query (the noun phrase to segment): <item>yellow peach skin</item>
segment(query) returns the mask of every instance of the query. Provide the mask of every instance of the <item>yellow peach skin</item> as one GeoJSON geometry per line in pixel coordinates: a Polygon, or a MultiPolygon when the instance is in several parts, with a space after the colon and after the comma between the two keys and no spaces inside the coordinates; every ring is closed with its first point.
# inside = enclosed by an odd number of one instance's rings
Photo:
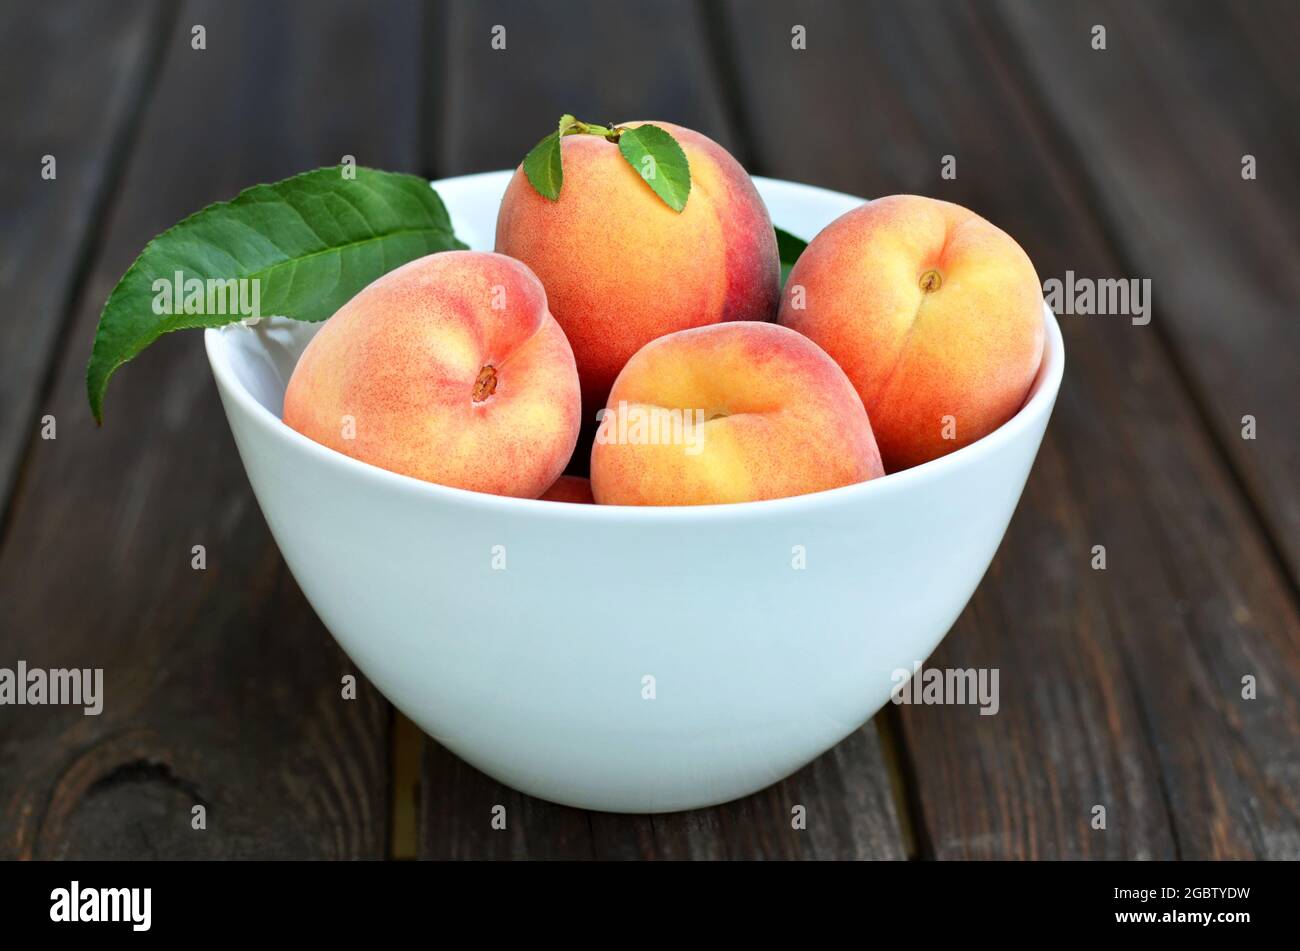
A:
{"type": "Polygon", "coordinates": [[[676,332],[648,343],[632,357],[617,378],[601,420],[591,458],[591,485],[597,503],[627,505],[690,505],[771,499],[825,490],[878,477],[884,473],[867,414],[847,377],[825,352],[802,335],[768,322],[732,322],[676,332]]]}
{"type": "Polygon", "coordinates": [[[325,323],[301,356],[285,393],[284,423],[317,442],[365,462],[426,481],[500,495],[536,498],[556,480],[573,452],[580,422],[579,386],[572,350],[548,309],[544,288],[525,265],[498,254],[457,251],[429,255],[398,268],[367,286],[325,323]]]}
{"type": "Polygon", "coordinates": [[[782,296],[779,322],[810,337],[837,361],[856,388],[868,412],[886,469],[891,472],[931,460],[975,441],[1007,421],[1023,404],[1041,361],[1044,344],[1043,299],[1040,281],[1027,255],[1011,237],[971,211],[954,204],[918,196],[899,195],[875,200],[836,219],[814,238],[791,271],[782,296]]]}
{"type": "Polygon", "coordinates": [[[595,504],[589,480],[578,476],[561,475],[555,483],[540,496],[540,500],[586,504],[595,504]]]}
{"type": "Polygon", "coordinates": [[[520,167],[507,188],[497,221],[496,250],[521,260],[534,270],[545,286],[552,311],[572,344],[582,384],[586,419],[602,406],[612,383],[628,359],[648,341],[673,331],[730,320],[774,320],[779,297],[779,267],[774,232],[766,209],[747,173],[723,148],[699,133],[668,123],[655,122],[675,136],[688,159],[692,189],[680,215],[666,205],[621,155],[616,144],[594,135],[568,135],[561,140],[564,182],[557,202],[537,194],[520,167]]]}

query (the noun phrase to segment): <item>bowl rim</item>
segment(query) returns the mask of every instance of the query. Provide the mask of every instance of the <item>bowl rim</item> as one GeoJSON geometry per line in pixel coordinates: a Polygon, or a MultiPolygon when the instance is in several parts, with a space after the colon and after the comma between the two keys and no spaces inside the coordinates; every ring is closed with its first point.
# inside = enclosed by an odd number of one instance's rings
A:
{"type": "MultiPolygon", "coordinates": [[[[1012,418],[987,435],[948,454],[904,470],[850,485],[784,498],[743,502],[672,506],[630,506],[572,503],[494,495],[428,482],[367,463],[321,445],[287,426],[244,387],[231,364],[229,351],[222,338],[232,325],[206,329],[203,340],[212,372],[230,413],[232,406],[267,435],[307,454],[324,466],[332,466],[381,488],[426,500],[508,514],[600,521],[700,521],[782,515],[904,491],[909,487],[931,483],[998,453],[1051,412],[1063,378],[1065,356],[1063,338],[1055,315],[1044,301],[1045,340],[1042,359],[1028,398],[1012,418]]],[[[777,179],[762,179],[779,185],[800,187],[860,201],[855,196],[777,179]]],[[[499,174],[487,171],[444,181],[448,182],[499,174]]]]}

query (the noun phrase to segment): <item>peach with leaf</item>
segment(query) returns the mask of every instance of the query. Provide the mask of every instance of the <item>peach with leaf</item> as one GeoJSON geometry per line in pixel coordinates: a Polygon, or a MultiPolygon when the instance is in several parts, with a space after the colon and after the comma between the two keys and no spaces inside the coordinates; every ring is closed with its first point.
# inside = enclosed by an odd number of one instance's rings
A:
{"type": "Polygon", "coordinates": [[[724,148],[702,134],[670,123],[633,122],[613,127],[594,126],[565,115],[557,129],[529,153],[508,186],[497,220],[496,250],[525,262],[544,284],[552,310],[574,349],[588,421],[603,404],[613,381],[633,354],[653,339],[675,331],[731,320],[773,320],[779,299],[779,269],[775,234],[766,208],[746,172],[724,148]]]}

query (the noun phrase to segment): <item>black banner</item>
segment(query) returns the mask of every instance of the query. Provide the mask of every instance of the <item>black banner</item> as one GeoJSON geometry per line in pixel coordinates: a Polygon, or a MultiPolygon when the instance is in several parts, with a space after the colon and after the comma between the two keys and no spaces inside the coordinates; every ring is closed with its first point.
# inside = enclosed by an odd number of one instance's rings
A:
{"type": "Polygon", "coordinates": [[[166,937],[318,936],[332,940],[401,927],[433,936],[458,922],[496,927],[514,922],[545,930],[659,929],[674,916],[712,918],[728,931],[744,925],[747,915],[764,928],[775,916],[812,927],[849,915],[864,933],[888,937],[1098,935],[1169,936],[1181,941],[1198,934],[1229,942],[1260,925],[1276,927],[1295,915],[1287,904],[1296,868],[1288,863],[898,863],[495,864],[481,863],[75,863],[8,863],[0,867],[0,906],[7,935],[75,933],[77,939],[166,937]]]}

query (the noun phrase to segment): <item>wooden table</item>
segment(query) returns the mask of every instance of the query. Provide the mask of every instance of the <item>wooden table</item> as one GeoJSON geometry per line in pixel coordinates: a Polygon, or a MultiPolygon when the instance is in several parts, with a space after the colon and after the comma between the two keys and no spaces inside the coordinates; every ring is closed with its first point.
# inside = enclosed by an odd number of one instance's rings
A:
{"type": "Polygon", "coordinates": [[[1300,125],[1300,5],[1289,3],[778,2],[532,3],[31,1],[0,6],[0,212],[5,243],[0,275],[0,666],[104,667],[109,700],[101,717],[65,707],[0,707],[0,855],[8,857],[407,857],[1300,858],[1300,125]],[[796,776],[747,800],[708,811],[650,818],[585,813],[526,798],[489,780],[420,735],[363,679],[355,702],[340,699],[340,678],[352,671],[288,574],[252,497],[216,397],[197,332],[168,336],[115,379],[102,431],[90,422],[83,377],[97,316],[108,291],[150,237],[206,203],[341,157],[433,178],[512,166],[564,111],[592,119],[664,118],[705,131],[756,172],[869,196],[911,191],[965,203],[1023,243],[1042,275],[1151,279],[1153,318],[1064,316],[1068,369],[1053,420],[1011,529],[979,590],[931,663],[1000,669],[1001,712],[982,718],[973,706],[893,707],[796,776]],[[490,828],[493,805],[508,807],[508,832],[490,828]],[[807,807],[807,829],[791,829],[791,805],[807,807]],[[791,49],[793,25],[806,27],[807,49],[791,49]],[[190,567],[195,544],[206,546],[207,570],[190,567]],[[191,829],[194,805],[206,807],[207,830],[191,829]],[[45,154],[56,156],[57,179],[40,177],[45,154]],[[490,46],[495,24],[506,26],[506,50],[490,46]],[[1243,155],[1255,155],[1257,178],[1243,179],[1243,155]],[[194,25],[205,27],[206,49],[192,48],[194,25]],[[1106,49],[1094,49],[1094,25],[1106,27],[1106,49]]]}

